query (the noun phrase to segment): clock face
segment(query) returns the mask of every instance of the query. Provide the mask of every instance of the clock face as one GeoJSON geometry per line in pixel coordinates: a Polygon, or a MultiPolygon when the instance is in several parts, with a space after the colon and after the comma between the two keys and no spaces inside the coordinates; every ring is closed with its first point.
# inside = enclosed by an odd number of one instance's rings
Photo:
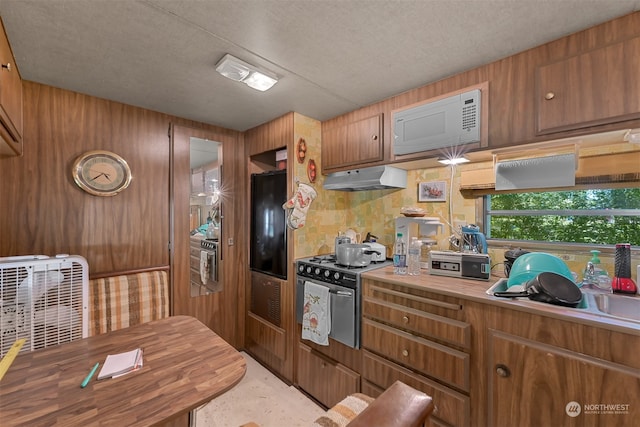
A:
{"type": "Polygon", "coordinates": [[[115,153],[99,150],[88,152],[82,155],[75,161],[72,172],[74,180],[79,187],[91,194],[99,196],[112,196],[127,188],[131,180],[131,173],[128,165],[126,161],[115,153]]]}

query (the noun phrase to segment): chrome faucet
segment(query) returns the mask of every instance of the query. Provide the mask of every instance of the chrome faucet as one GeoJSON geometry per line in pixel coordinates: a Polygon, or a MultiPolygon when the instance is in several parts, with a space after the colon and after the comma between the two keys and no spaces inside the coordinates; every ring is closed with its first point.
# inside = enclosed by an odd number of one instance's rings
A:
{"type": "MultiPolygon", "coordinates": [[[[595,266],[591,261],[588,261],[585,269],[582,284],[584,287],[585,285],[593,289],[597,289],[609,291],[611,290],[611,278],[606,274],[597,274],[595,266]]],[[[603,270],[599,270],[600,273],[603,270]]]]}

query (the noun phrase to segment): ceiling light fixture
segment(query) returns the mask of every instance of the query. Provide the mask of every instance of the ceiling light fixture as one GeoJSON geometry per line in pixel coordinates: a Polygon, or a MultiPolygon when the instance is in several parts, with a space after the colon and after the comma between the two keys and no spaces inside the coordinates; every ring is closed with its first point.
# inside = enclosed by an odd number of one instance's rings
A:
{"type": "Polygon", "coordinates": [[[265,91],[269,89],[278,82],[278,76],[271,72],[264,70],[260,70],[256,67],[230,55],[226,54],[216,65],[216,71],[222,75],[232,80],[242,82],[254,89],[261,91],[265,91]]]}
{"type": "Polygon", "coordinates": [[[469,162],[470,160],[464,157],[456,157],[458,158],[444,159],[439,159],[438,162],[442,164],[449,165],[455,165],[469,162]]]}

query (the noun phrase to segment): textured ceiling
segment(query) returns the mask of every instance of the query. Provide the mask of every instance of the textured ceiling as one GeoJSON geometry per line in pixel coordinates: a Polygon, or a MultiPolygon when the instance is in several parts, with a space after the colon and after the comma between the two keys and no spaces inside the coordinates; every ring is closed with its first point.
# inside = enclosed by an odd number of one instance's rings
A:
{"type": "Polygon", "coordinates": [[[0,12],[21,74],[24,79],[241,131],[246,130],[293,110],[319,120],[325,120],[441,78],[481,65],[611,19],[640,9],[640,0],[502,0],[231,0],[0,0],[0,12]],[[270,70],[282,77],[270,91],[258,92],[242,84],[226,79],[215,72],[215,65],[227,53],[270,70]]]}

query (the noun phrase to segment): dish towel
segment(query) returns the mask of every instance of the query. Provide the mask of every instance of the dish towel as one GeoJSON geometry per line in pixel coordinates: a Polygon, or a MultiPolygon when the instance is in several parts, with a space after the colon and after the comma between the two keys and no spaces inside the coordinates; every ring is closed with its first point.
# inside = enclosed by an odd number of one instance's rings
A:
{"type": "Polygon", "coordinates": [[[208,253],[205,251],[201,251],[200,258],[200,276],[202,283],[202,284],[206,285],[207,283],[209,266],[208,263],[208,253]]]}
{"type": "Polygon", "coordinates": [[[304,289],[304,303],[302,327],[302,339],[306,339],[314,342],[320,345],[329,345],[328,337],[331,330],[330,301],[329,287],[319,285],[305,280],[304,289]]]}

